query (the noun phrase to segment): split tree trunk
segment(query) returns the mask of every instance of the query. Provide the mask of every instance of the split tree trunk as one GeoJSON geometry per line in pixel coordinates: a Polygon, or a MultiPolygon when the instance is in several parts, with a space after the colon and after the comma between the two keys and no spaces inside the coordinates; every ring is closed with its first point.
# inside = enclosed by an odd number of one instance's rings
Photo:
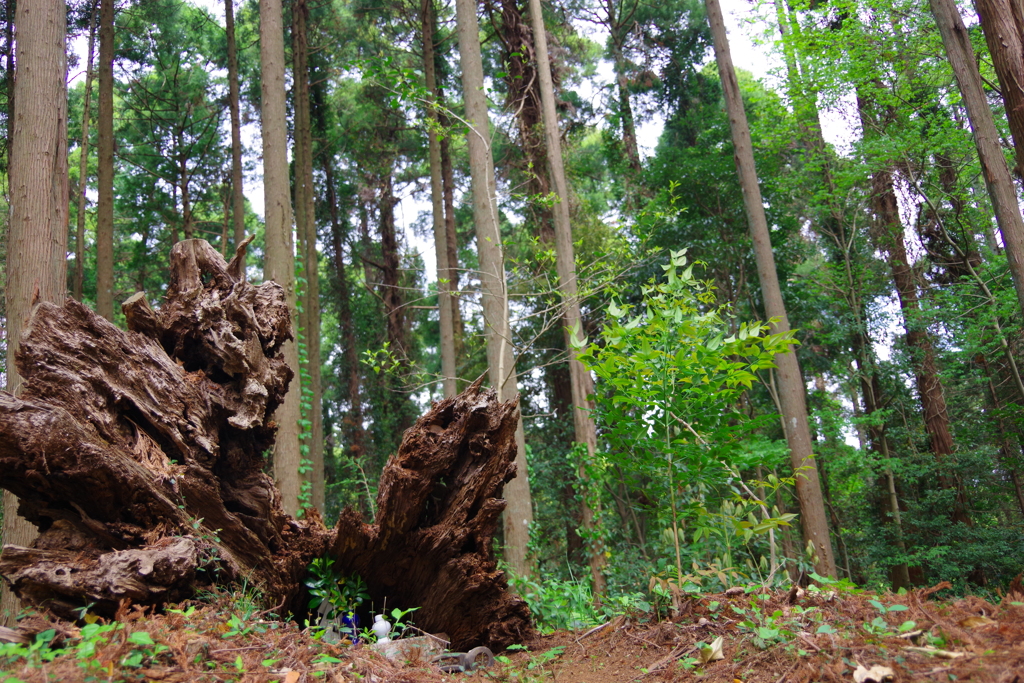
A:
{"type": "Polygon", "coordinates": [[[98,10],[98,3],[96,3],[90,15],[90,23],[86,67],[85,91],[84,95],[80,149],[79,178],[75,243],[75,267],[72,290],[72,295],[81,302],[83,297],[85,242],[85,220],[86,216],[89,136],[89,129],[91,114],[91,101],[93,74],[93,60],[98,10]]]}
{"type": "Polygon", "coordinates": [[[244,282],[241,253],[229,264],[204,240],[177,243],[171,254],[171,282],[165,305],[155,312],[139,293],[122,305],[131,331],[125,333],[75,300],[37,305],[16,362],[26,378],[22,397],[0,392],[0,483],[21,498],[20,512],[43,532],[32,547],[5,545],[0,571],[21,598],[71,619],[84,604],[100,614],[111,616],[124,600],[149,606],[190,596],[198,586],[243,579],[260,587],[281,613],[303,614],[307,598],[302,584],[310,560],[328,553],[340,571],[365,577],[375,607],[420,607],[415,620],[424,629],[448,632],[455,647],[503,647],[529,636],[531,618],[524,602],[509,593],[492,551],[503,486],[515,473],[517,405],[497,402],[495,392],[473,385],[460,396],[440,402],[410,430],[380,480],[376,524],[364,524],[352,510],[345,511],[334,532],[326,529],[316,513],[297,521],[283,511],[281,495],[263,469],[277,429],[272,419],[294,376],[282,353],[292,329],[285,291],[273,281],[257,287],[244,282]]]}
{"type": "Polygon", "coordinates": [[[227,48],[230,122],[231,126],[231,144],[232,166],[231,180],[233,215],[233,223],[234,243],[237,247],[245,238],[245,218],[244,213],[245,205],[243,179],[240,112],[237,51],[235,33],[234,10],[234,0],[225,0],[225,19],[227,48]]]}

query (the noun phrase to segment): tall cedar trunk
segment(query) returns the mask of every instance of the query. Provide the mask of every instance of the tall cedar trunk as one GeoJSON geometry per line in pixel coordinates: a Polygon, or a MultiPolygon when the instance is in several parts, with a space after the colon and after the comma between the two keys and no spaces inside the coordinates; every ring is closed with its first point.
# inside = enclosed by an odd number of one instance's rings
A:
{"type": "Polygon", "coordinates": [[[514,113],[519,135],[519,146],[526,164],[526,191],[529,196],[542,198],[541,201],[530,201],[527,210],[532,214],[531,220],[543,245],[550,245],[555,241],[554,216],[547,200],[553,190],[549,173],[541,127],[542,118],[538,74],[535,61],[533,31],[525,22],[517,0],[500,0],[501,17],[500,30],[497,34],[503,44],[503,59],[506,74],[504,78],[508,93],[506,108],[514,113]]]}
{"type": "Polygon", "coordinates": [[[345,365],[348,375],[346,379],[349,411],[344,421],[352,459],[359,463],[363,460],[366,451],[363,413],[360,389],[360,365],[358,358],[354,325],[352,320],[349,283],[344,258],[344,247],[345,237],[340,219],[332,166],[329,158],[325,155],[323,160],[327,191],[327,197],[332,229],[332,244],[337,285],[337,303],[342,342],[344,349],[345,365]]]}
{"type": "Polygon", "coordinates": [[[245,238],[245,204],[243,178],[240,112],[237,51],[235,35],[233,0],[225,0],[225,12],[228,70],[229,100],[229,111],[231,130],[231,147],[232,165],[231,180],[233,215],[233,228],[234,243],[237,247],[245,238]]]}
{"type": "MultiPolygon", "coordinates": [[[[284,70],[284,44],[281,0],[260,0],[261,124],[263,148],[266,251],[264,265],[264,278],[278,283],[284,290],[287,307],[292,314],[292,340],[284,342],[283,356],[288,368],[298,375],[298,354],[294,337],[296,302],[292,232],[292,212],[290,200],[287,152],[284,70]]],[[[296,383],[290,388],[274,417],[279,426],[274,452],[274,475],[281,493],[283,510],[293,516],[298,512],[300,491],[299,404],[300,387],[296,383]]]]}
{"type": "MultiPolygon", "coordinates": [[[[555,234],[556,260],[560,291],[564,301],[565,340],[569,358],[569,369],[572,386],[573,420],[576,442],[586,446],[588,460],[594,459],[597,443],[596,428],[591,411],[593,406],[588,398],[595,392],[592,377],[579,360],[571,338],[575,332],[581,340],[583,336],[569,207],[569,192],[565,174],[547,43],[540,0],[530,0],[530,9],[538,69],[544,136],[548,167],[558,200],[553,207],[555,234]]],[[[604,593],[605,583],[602,572],[604,555],[601,548],[592,542],[588,556],[595,594],[604,593]]],[[[594,513],[583,495],[582,524],[585,532],[593,532],[594,513]]],[[[579,474],[585,488],[587,484],[585,468],[581,467],[579,474]]]]}
{"type": "Polygon", "coordinates": [[[975,0],[975,5],[1000,85],[1006,113],[1014,143],[1018,177],[1024,177],[1024,6],[1010,0],[975,0]]]}
{"type": "MultiPolygon", "coordinates": [[[[445,134],[440,141],[440,152],[444,210],[446,247],[448,252],[447,261],[449,268],[448,279],[450,283],[450,298],[455,351],[455,358],[459,358],[462,349],[463,327],[459,295],[459,285],[460,279],[454,198],[454,181],[449,136],[445,134]]],[[[450,130],[451,122],[445,110],[445,100],[442,87],[437,83],[436,98],[439,109],[439,123],[446,130],[450,130]]]]}
{"type": "Polygon", "coordinates": [[[397,239],[394,209],[397,203],[393,190],[393,172],[392,165],[388,164],[380,189],[379,204],[379,226],[381,249],[381,295],[387,320],[386,331],[391,350],[404,362],[408,355],[403,305],[404,301],[400,279],[401,274],[399,249],[397,239]]]}
{"type": "MultiPolygon", "coordinates": [[[[871,233],[875,246],[885,254],[897,292],[906,331],[905,341],[913,356],[915,377],[923,413],[925,429],[929,437],[930,449],[942,468],[954,451],[954,444],[950,428],[943,387],[938,376],[935,350],[929,334],[921,319],[922,314],[914,274],[907,255],[891,171],[887,168],[874,171],[871,180],[872,187],[871,204],[876,221],[871,233]]],[[[957,488],[956,501],[952,514],[952,520],[970,524],[963,490],[945,474],[938,479],[944,488],[957,488]]],[[[858,101],[863,116],[864,103],[858,101]]]]}
{"type": "Polygon", "coordinates": [[[97,154],[97,175],[98,193],[96,239],[96,275],[97,281],[96,312],[109,320],[113,320],[114,281],[113,264],[114,197],[113,192],[114,168],[113,93],[114,29],[114,0],[100,0],[100,9],[98,85],[97,154]]]}
{"type": "Polygon", "coordinates": [[[303,336],[306,346],[306,361],[310,392],[306,418],[310,423],[308,438],[308,457],[311,462],[312,504],[319,510],[323,510],[325,500],[323,419],[321,366],[319,262],[314,196],[313,162],[308,59],[308,24],[309,8],[306,0],[296,0],[293,10],[294,107],[295,127],[295,182],[296,204],[297,229],[306,282],[303,292],[303,309],[302,318],[305,324],[303,336]]]}
{"type": "MultiPolygon", "coordinates": [[[[775,0],[776,15],[782,40],[787,73],[787,88],[797,116],[803,141],[811,156],[812,166],[819,169],[821,182],[829,198],[828,208],[818,213],[819,230],[835,235],[844,260],[850,308],[856,315],[855,328],[851,336],[851,343],[861,384],[865,415],[872,415],[881,409],[880,384],[868,357],[866,336],[857,284],[853,277],[850,261],[851,255],[842,211],[831,201],[834,184],[828,149],[822,134],[816,96],[805,88],[791,33],[799,30],[799,25],[790,14],[786,0],[775,0]]],[[[906,555],[906,545],[903,536],[902,519],[891,468],[886,463],[885,474],[887,511],[896,528],[896,545],[901,554],[906,555]]],[[[884,425],[873,424],[868,430],[871,450],[888,460],[889,452],[884,425]]],[[[891,567],[893,588],[910,587],[909,568],[904,561],[891,567]]],[[[868,448],[860,425],[861,449],[868,448]]],[[[854,401],[854,411],[859,413],[859,405],[854,401]]]]}
{"type": "Polygon", "coordinates": [[[448,258],[447,234],[445,222],[442,172],[441,165],[441,145],[438,133],[438,116],[434,101],[437,88],[434,36],[436,23],[433,0],[421,0],[421,23],[425,85],[428,99],[427,114],[431,122],[428,126],[428,138],[433,230],[437,273],[441,374],[444,397],[451,398],[457,394],[455,337],[452,314],[453,310],[451,297],[452,283],[448,258]]]}
{"type": "MultiPolygon", "coordinates": [[[[514,353],[510,328],[502,243],[497,218],[497,202],[493,160],[490,144],[490,126],[484,84],[478,23],[475,0],[456,0],[456,12],[466,118],[469,125],[467,140],[470,164],[474,222],[476,230],[489,375],[490,381],[502,401],[516,400],[518,395],[514,353]]],[[[504,515],[504,532],[506,560],[513,571],[521,575],[531,573],[531,564],[527,556],[527,548],[533,515],[525,451],[525,438],[520,415],[515,432],[516,454],[515,458],[516,476],[505,488],[508,505],[504,515]]]]}
{"type": "MultiPolygon", "coordinates": [[[[637,142],[637,136],[625,69],[625,61],[621,42],[616,42],[613,47],[613,67],[615,75],[620,123],[622,130],[622,141],[627,161],[634,172],[639,172],[641,168],[637,142]]],[[[613,0],[605,0],[610,4],[613,0]]]]}
{"type": "Polygon", "coordinates": [[[75,244],[75,267],[72,290],[72,296],[81,302],[83,296],[85,245],[85,224],[87,200],[87,189],[89,134],[89,127],[91,116],[91,101],[93,74],[93,61],[98,10],[98,3],[94,3],[93,10],[90,15],[90,22],[86,69],[85,89],[82,119],[82,133],[80,147],[79,180],[75,244]]]}
{"type": "Polygon", "coordinates": [[[179,131],[176,137],[176,147],[179,152],[179,185],[181,193],[182,219],[182,232],[185,239],[192,239],[194,235],[194,223],[191,200],[190,183],[190,177],[187,164],[188,160],[183,137],[183,132],[179,131]]]}
{"type": "Polygon", "coordinates": [[[1017,200],[1016,190],[1000,144],[1000,140],[984,90],[970,39],[954,0],[930,0],[930,4],[966,108],[986,184],[1003,241],[1020,308],[1024,312],[1024,223],[1017,200]]]}
{"type": "MultiPolygon", "coordinates": [[[[757,264],[759,278],[767,316],[778,321],[773,324],[773,333],[787,333],[790,329],[776,270],[767,223],[755,168],[751,138],[732,62],[719,0],[705,0],[735,150],[734,154],[757,264]]],[[[816,555],[816,569],[822,576],[835,576],[835,564],[817,466],[813,453],[807,417],[805,389],[796,355],[792,351],[776,356],[779,395],[792,466],[796,477],[796,491],[800,507],[804,541],[813,545],[816,555]]]]}
{"type": "MultiPolygon", "coordinates": [[[[15,19],[18,36],[16,51],[16,97],[18,106],[9,124],[12,130],[12,146],[10,152],[10,208],[7,249],[6,328],[7,340],[7,391],[17,395],[22,380],[14,359],[32,307],[41,302],[63,302],[67,292],[66,258],[68,231],[67,103],[66,90],[66,7],[62,0],[39,0],[33,3],[22,1],[17,4],[15,19]]],[[[5,490],[3,497],[3,540],[5,544],[30,545],[36,534],[36,528],[20,516],[17,497],[5,490]]],[[[12,625],[19,605],[4,581],[0,603],[0,620],[12,625]]]]}

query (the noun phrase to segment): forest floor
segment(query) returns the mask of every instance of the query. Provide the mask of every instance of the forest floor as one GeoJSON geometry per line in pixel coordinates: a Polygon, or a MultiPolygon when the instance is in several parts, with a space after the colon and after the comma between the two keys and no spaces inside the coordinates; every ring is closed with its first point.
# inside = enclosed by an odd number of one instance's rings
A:
{"type": "Polygon", "coordinates": [[[539,635],[516,650],[501,654],[493,667],[470,673],[445,673],[426,661],[389,662],[368,647],[328,645],[308,636],[295,623],[274,621],[239,594],[223,593],[155,615],[125,608],[112,623],[97,621],[80,627],[35,616],[21,621],[19,630],[43,633],[25,645],[0,645],[0,683],[67,681],[263,682],[370,681],[377,683],[537,682],[586,683],[681,681],[727,683],[966,681],[1024,683],[1024,594],[1012,593],[994,605],[978,597],[944,600],[932,598],[939,587],[896,595],[844,590],[743,591],[687,597],[673,617],[655,621],[650,615],[622,615],[593,630],[539,635]]]}

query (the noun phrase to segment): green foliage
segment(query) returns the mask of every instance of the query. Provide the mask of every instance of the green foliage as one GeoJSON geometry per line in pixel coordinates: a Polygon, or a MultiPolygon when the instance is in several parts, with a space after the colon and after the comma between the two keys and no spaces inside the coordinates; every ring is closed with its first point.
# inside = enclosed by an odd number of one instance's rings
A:
{"type": "Polygon", "coordinates": [[[325,600],[333,609],[325,616],[329,619],[335,618],[335,613],[347,613],[355,611],[364,601],[369,599],[364,580],[359,575],[345,576],[335,569],[333,557],[315,558],[308,568],[309,575],[305,583],[311,595],[308,607],[315,610],[325,600]]]}
{"type": "MultiPolygon", "coordinates": [[[[592,467],[594,477],[615,477],[621,487],[644,491],[648,510],[660,520],[675,555],[675,578],[681,586],[684,572],[682,560],[683,530],[689,520],[698,520],[694,542],[712,535],[712,525],[698,521],[709,517],[704,503],[710,491],[729,485],[735,461],[749,467],[766,464],[765,458],[749,457],[753,452],[740,450],[741,438],[750,432],[751,422],[734,407],[744,391],[753,387],[759,372],[773,367],[774,354],[787,351],[795,341],[792,333],[770,334],[767,324],[735,321],[727,306],[718,306],[712,285],[693,277],[695,264],[688,264],[684,250],[672,253],[663,281],[653,279],[642,288],[643,298],[633,314],[631,306],[611,302],[599,345],[577,340],[580,360],[602,380],[604,389],[596,395],[596,414],[606,446],[592,467]]],[[[737,526],[741,535],[769,530],[785,520],[737,526]]]]}

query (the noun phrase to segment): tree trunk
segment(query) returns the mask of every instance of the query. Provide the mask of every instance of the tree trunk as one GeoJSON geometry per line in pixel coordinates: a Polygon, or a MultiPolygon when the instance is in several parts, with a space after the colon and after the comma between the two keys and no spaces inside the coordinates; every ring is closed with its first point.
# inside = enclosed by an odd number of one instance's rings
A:
{"type": "MultiPolygon", "coordinates": [[[[66,5],[56,0],[42,0],[33,4],[24,1],[17,4],[15,22],[17,30],[15,96],[19,105],[9,122],[12,144],[10,152],[10,209],[7,242],[6,284],[7,392],[19,394],[24,377],[23,370],[15,361],[32,307],[41,302],[62,302],[67,295],[68,181],[67,153],[66,32],[66,5]]],[[[30,544],[36,535],[36,529],[26,520],[15,495],[8,490],[3,495],[3,538],[6,543],[30,544]]],[[[17,602],[5,582],[0,597],[0,622],[11,624],[19,611],[17,602]]]]}
{"type": "Polygon", "coordinates": [[[79,181],[77,207],[75,258],[75,267],[72,291],[72,296],[81,302],[83,295],[85,245],[85,215],[87,206],[89,129],[91,114],[91,101],[93,74],[92,66],[94,53],[98,6],[97,2],[90,15],[90,22],[86,69],[85,89],[82,120],[82,133],[80,145],[79,181]]]}
{"type": "Polygon", "coordinates": [[[310,423],[307,437],[308,457],[311,468],[312,496],[311,505],[323,511],[325,500],[323,419],[321,364],[319,267],[314,196],[308,55],[308,23],[309,9],[306,0],[296,0],[293,10],[294,109],[295,123],[295,181],[296,203],[297,229],[306,281],[303,291],[303,314],[306,326],[303,335],[306,346],[306,359],[310,394],[306,399],[306,416],[310,423]]]}
{"type": "Polygon", "coordinates": [[[243,182],[242,151],[240,135],[240,113],[237,50],[236,45],[233,0],[225,0],[225,14],[228,66],[229,104],[231,135],[232,172],[231,178],[233,209],[234,242],[237,247],[245,238],[245,203],[243,182]]]}
{"type": "MultiPolygon", "coordinates": [[[[733,66],[719,0],[705,0],[735,151],[735,159],[752,239],[767,316],[774,321],[772,333],[787,333],[790,329],[779,283],[755,167],[750,134],[733,66]]],[[[812,446],[807,418],[805,389],[795,351],[776,356],[779,395],[792,466],[796,477],[796,492],[800,507],[804,541],[813,545],[816,555],[816,571],[823,576],[836,576],[836,569],[816,462],[813,458],[812,446]]]]}
{"type": "MultiPolygon", "coordinates": [[[[294,276],[294,251],[292,239],[292,212],[290,200],[287,153],[284,68],[283,21],[280,0],[260,0],[261,122],[263,148],[266,248],[263,278],[275,281],[284,289],[288,310],[294,313],[296,309],[296,296],[294,276]]],[[[299,469],[301,465],[299,442],[299,411],[300,387],[292,387],[274,417],[280,426],[274,452],[274,474],[282,496],[282,505],[286,513],[294,515],[298,512],[301,491],[299,469]]],[[[293,330],[289,341],[284,342],[283,353],[286,364],[296,374],[298,370],[298,354],[293,330]]],[[[294,314],[290,323],[294,326],[294,314]]]]}
{"type": "MultiPolygon", "coordinates": [[[[592,405],[589,398],[594,392],[593,378],[578,359],[572,337],[583,338],[582,319],[580,309],[569,206],[569,195],[561,149],[560,134],[543,17],[540,0],[530,0],[529,6],[532,22],[538,70],[546,155],[550,174],[558,199],[553,208],[555,233],[556,263],[560,290],[564,303],[565,338],[572,386],[573,421],[576,442],[586,446],[588,460],[593,460],[597,446],[596,427],[591,413],[592,405]]],[[[603,550],[592,539],[589,543],[588,557],[595,594],[602,594],[606,585],[602,571],[604,564],[603,550]]],[[[593,534],[594,513],[583,495],[582,524],[585,534],[593,534]]],[[[585,468],[581,467],[579,475],[585,488],[588,484],[585,468]]]]}
{"type": "Polygon", "coordinates": [[[1024,177],[1024,36],[1024,9],[1018,3],[1007,0],[975,0],[975,5],[1000,85],[1005,110],[1015,147],[1018,177],[1024,177]]]}
{"type": "Polygon", "coordinates": [[[613,68],[615,74],[620,123],[622,130],[622,141],[627,161],[631,169],[637,173],[642,169],[638,149],[637,136],[625,69],[625,60],[621,43],[615,43],[613,51],[613,68]]]}
{"type": "Polygon", "coordinates": [[[981,76],[974,58],[973,48],[964,23],[953,0],[930,0],[930,4],[966,108],[986,184],[1003,241],[1020,308],[1024,312],[1024,221],[1017,200],[1016,190],[1000,144],[1000,140],[982,84],[981,76]]]}
{"type": "MultiPolygon", "coordinates": [[[[445,134],[440,141],[440,150],[445,226],[446,245],[448,252],[447,260],[449,268],[450,296],[455,353],[456,360],[460,357],[462,350],[463,328],[459,294],[460,278],[454,197],[454,186],[453,169],[450,149],[449,136],[445,134]]],[[[436,98],[439,109],[439,124],[446,130],[451,130],[451,122],[445,110],[445,98],[440,84],[437,84],[436,98]]]]}
{"type": "Polygon", "coordinates": [[[378,208],[381,251],[381,295],[387,320],[386,331],[391,350],[404,365],[408,358],[404,309],[404,298],[400,283],[401,265],[395,222],[394,207],[398,204],[393,192],[393,162],[386,164],[385,174],[381,184],[378,208]]]}
{"type": "MultiPolygon", "coordinates": [[[[517,400],[517,378],[509,318],[503,251],[497,216],[497,202],[493,160],[490,144],[490,125],[484,84],[476,5],[473,0],[456,0],[456,12],[466,118],[469,125],[467,137],[470,164],[474,222],[476,227],[489,378],[501,401],[517,400]]],[[[527,556],[527,548],[533,515],[525,451],[525,441],[521,418],[515,430],[517,475],[507,487],[508,506],[504,519],[506,558],[512,570],[521,575],[531,572],[531,563],[527,556]]]]}
{"type": "Polygon", "coordinates": [[[96,311],[109,320],[113,320],[114,281],[113,266],[114,197],[113,192],[114,170],[113,89],[114,31],[114,0],[100,0],[98,99],[99,106],[97,124],[98,139],[97,146],[97,172],[98,194],[96,238],[97,278],[96,311]]]}
{"type": "Polygon", "coordinates": [[[0,571],[20,596],[70,619],[84,606],[111,617],[123,599],[154,606],[189,596],[200,586],[245,579],[260,587],[282,613],[303,614],[308,595],[303,588],[307,565],[315,556],[332,555],[340,572],[363,576],[375,605],[418,608],[416,624],[430,631],[446,631],[457,649],[482,644],[500,648],[530,636],[529,612],[522,600],[508,593],[503,573],[497,570],[491,542],[502,507],[501,488],[513,476],[518,408],[474,384],[461,396],[440,402],[410,430],[380,479],[377,522],[365,525],[350,509],[329,532],[315,511],[296,521],[282,511],[280,495],[263,469],[276,432],[272,414],[284,399],[293,375],[284,358],[284,344],[292,329],[285,291],[273,281],[256,287],[244,282],[240,257],[227,264],[207,242],[192,239],[175,245],[171,257],[171,283],[164,305],[155,312],[138,293],[122,305],[131,331],[125,333],[72,299],[62,307],[45,302],[36,308],[17,361],[27,383],[21,398],[0,392],[0,483],[22,497],[22,513],[44,531],[33,548],[6,545],[0,560],[0,571]]]}
{"type": "Polygon", "coordinates": [[[437,89],[434,38],[436,20],[434,11],[433,0],[422,0],[421,15],[424,71],[427,95],[428,137],[433,229],[436,259],[440,338],[441,374],[444,397],[449,398],[457,395],[455,339],[451,290],[453,285],[448,259],[447,235],[444,210],[444,194],[441,163],[441,144],[437,129],[439,125],[437,111],[434,105],[435,93],[437,89]]]}

